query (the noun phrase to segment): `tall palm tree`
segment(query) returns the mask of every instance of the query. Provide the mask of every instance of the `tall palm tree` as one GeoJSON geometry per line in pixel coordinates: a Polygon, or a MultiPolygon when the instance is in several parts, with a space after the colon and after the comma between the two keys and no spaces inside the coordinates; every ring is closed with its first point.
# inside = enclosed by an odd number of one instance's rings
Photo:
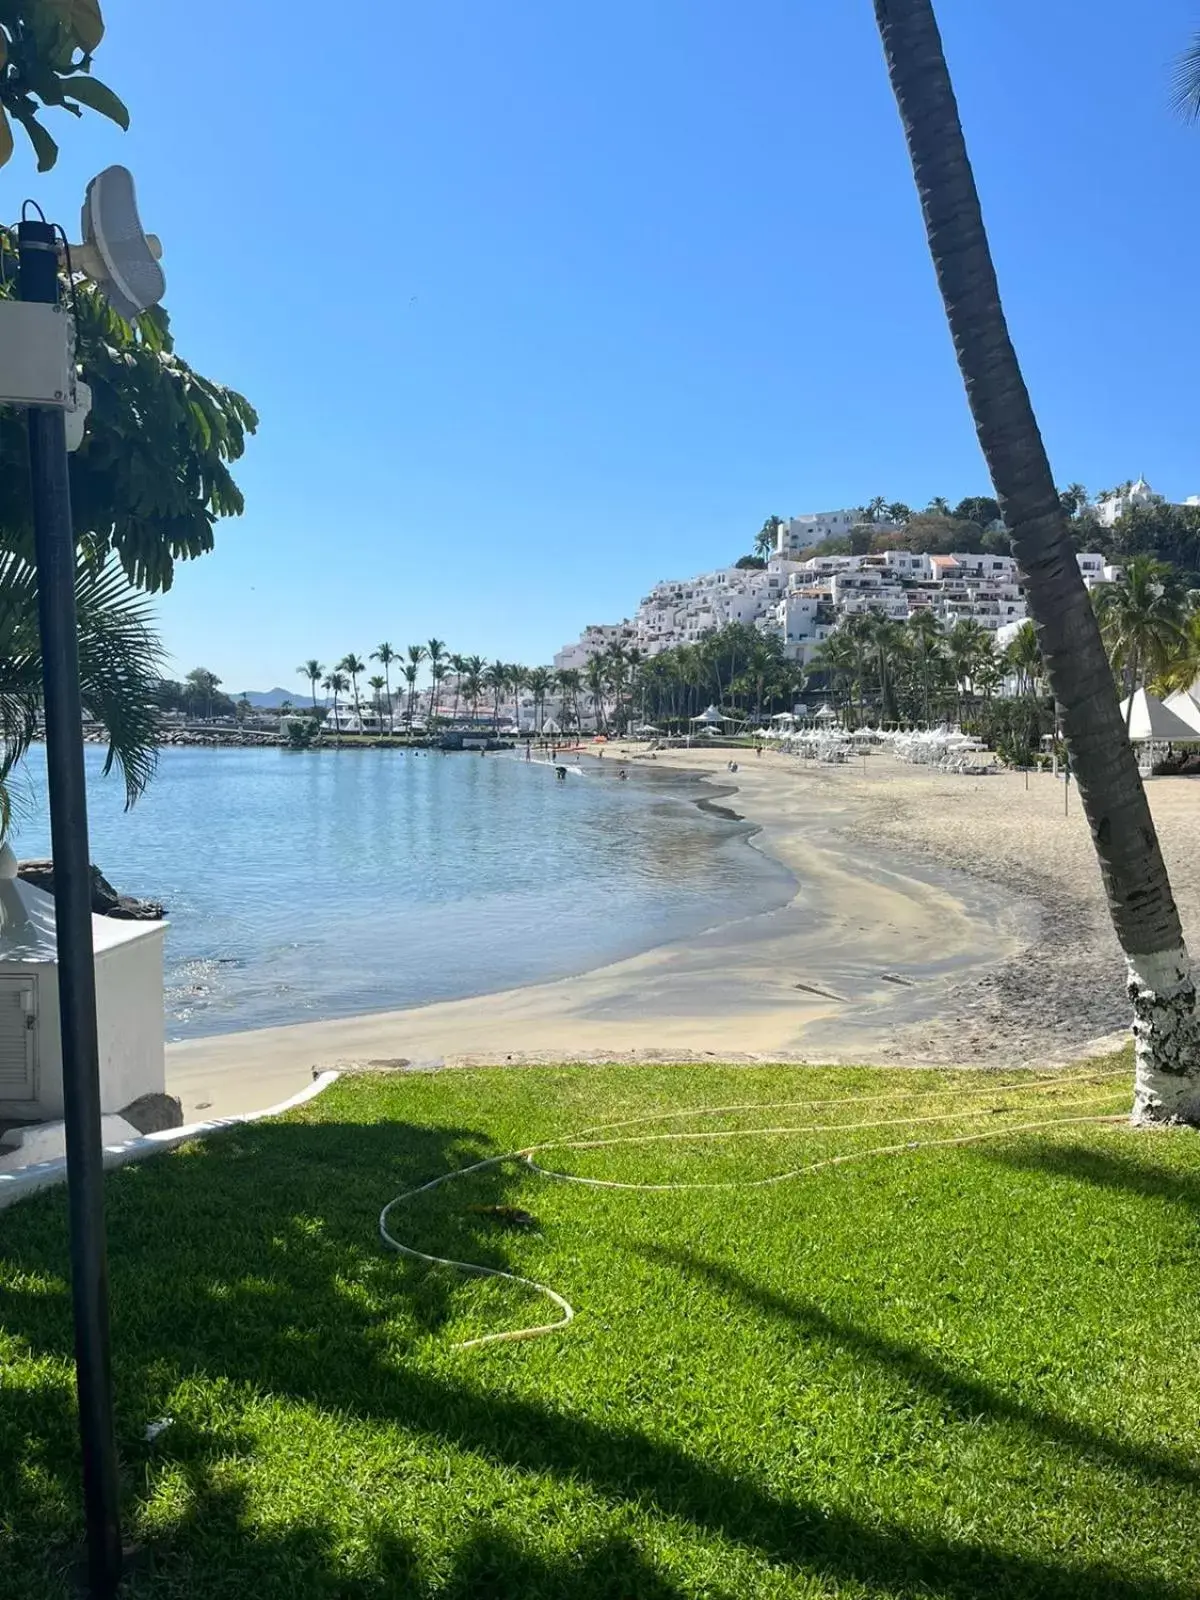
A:
{"type": "Polygon", "coordinates": [[[407,663],[403,674],[408,685],[408,705],[407,710],[410,732],[413,719],[417,677],[420,666],[427,657],[426,647],[420,643],[407,646],[406,651],[407,663]]]}
{"type": "Polygon", "coordinates": [[[426,657],[430,665],[430,688],[427,721],[431,730],[434,724],[434,710],[436,698],[440,684],[446,673],[446,660],[445,641],[432,637],[426,644],[426,657]]]}
{"type": "Polygon", "coordinates": [[[385,641],[378,646],[371,654],[371,659],[378,661],[383,669],[386,692],[386,703],[388,710],[388,732],[394,732],[394,723],[392,713],[392,699],[390,687],[390,666],[397,658],[396,653],[391,644],[385,641]]]}
{"type": "Polygon", "coordinates": [[[462,680],[466,665],[466,659],[463,655],[456,653],[448,656],[448,665],[455,677],[455,692],[451,722],[457,721],[461,691],[462,680]]]}
{"type": "Polygon", "coordinates": [[[1115,687],[1097,621],[1071,545],[1067,523],[1005,320],[977,192],[931,0],[874,0],[877,21],[921,199],[929,245],[979,438],[1025,584],[1052,690],[1063,711],[1064,734],[1103,875],[1111,918],[1127,959],[1136,1058],[1135,1121],[1183,1119],[1200,1123],[1200,1062],[1195,989],[1180,922],[1133,751],[1122,724],[1115,687]]]}
{"type": "Polygon", "coordinates": [[[945,640],[940,623],[930,610],[921,610],[910,616],[907,623],[908,642],[921,687],[923,718],[927,726],[932,723],[931,700],[931,679],[936,663],[943,658],[945,640]]]}
{"type": "Polygon", "coordinates": [[[1018,695],[1028,695],[1036,692],[1044,669],[1034,624],[1028,620],[1023,622],[1010,642],[1005,653],[1006,664],[1016,676],[1018,695]]]}
{"type": "Polygon", "coordinates": [[[335,731],[335,739],[340,737],[340,727],[338,717],[338,693],[344,693],[349,686],[349,682],[345,675],[339,670],[335,670],[324,678],[322,682],[322,687],[332,694],[332,706],[335,731]]]}
{"type": "Polygon", "coordinates": [[[857,648],[847,630],[843,627],[837,629],[819,645],[813,656],[812,665],[815,670],[828,675],[831,698],[839,703],[839,708],[852,702],[859,661],[857,648]]]}
{"type": "Polygon", "coordinates": [[[491,691],[493,698],[493,736],[498,730],[500,700],[509,683],[509,669],[505,663],[497,659],[486,666],[481,675],[481,681],[484,688],[491,691]]]}
{"type": "Polygon", "coordinates": [[[531,670],[529,674],[528,686],[534,698],[534,718],[536,731],[542,732],[545,720],[545,702],[547,693],[553,681],[553,676],[550,670],[545,667],[538,667],[531,670]]]}
{"type": "Polygon", "coordinates": [[[1146,554],[1131,557],[1119,580],[1104,585],[1093,593],[1102,638],[1114,672],[1121,677],[1128,702],[1126,709],[1126,730],[1131,726],[1134,693],[1148,679],[1163,674],[1184,641],[1185,603],[1182,587],[1171,566],[1146,554]]]}
{"type": "Polygon", "coordinates": [[[508,668],[508,686],[513,696],[514,702],[514,718],[519,731],[520,721],[520,697],[522,690],[527,687],[529,678],[529,669],[520,663],[509,663],[508,668]]]}
{"type": "Polygon", "coordinates": [[[755,554],[768,558],[775,553],[778,539],[778,531],[783,525],[783,519],[776,515],[771,515],[766,518],[755,538],[754,545],[755,554]]]}
{"type": "Polygon", "coordinates": [[[298,674],[306,677],[310,684],[310,689],[314,712],[317,706],[316,695],[316,689],[325,669],[321,663],[315,658],[309,658],[303,665],[296,669],[298,674]]]}
{"type": "Polygon", "coordinates": [[[614,728],[618,735],[623,733],[626,721],[626,716],[624,700],[629,672],[629,661],[626,649],[621,643],[615,641],[606,648],[602,658],[605,664],[608,687],[612,695],[614,728]]]}
{"type": "Polygon", "coordinates": [[[386,680],[383,675],[375,674],[368,679],[368,685],[372,689],[374,698],[374,706],[378,720],[379,730],[382,735],[383,727],[382,692],[386,686],[386,680]]]}
{"type": "Polygon", "coordinates": [[[958,699],[958,714],[961,721],[964,702],[973,690],[975,677],[981,661],[994,651],[994,642],[988,630],[973,618],[962,618],[953,623],[946,636],[946,657],[955,682],[958,699]]]}
{"type": "Polygon", "coordinates": [[[462,694],[471,712],[472,721],[477,717],[478,703],[483,691],[483,674],[485,663],[482,657],[476,654],[464,657],[462,671],[462,694]]]}
{"type": "Polygon", "coordinates": [[[930,499],[927,505],[927,511],[934,514],[949,516],[951,511],[950,503],[944,496],[935,496],[930,499]]]}
{"type": "Polygon", "coordinates": [[[337,670],[349,675],[356,715],[361,718],[361,710],[357,683],[358,675],[366,671],[366,664],[355,653],[348,653],[338,664],[337,670]]]}
{"type": "Polygon", "coordinates": [[[602,733],[607,733],[605,713],[605,696],[607,688],[607,672],[603,657],[599,653],[588,657],[584,671],[585,679],[593,707],[593,712],[597,730],[602,733]]]}
{"type": "Polygon", "coordinates": [[[580,727],[578,697],[582,681],[582,674],[578,668],[562,668],[555,673],[556,684],[562,698],[564,729],[567,722],[567,707],[571,706],[571,713],[577,729],[580,727]]]}

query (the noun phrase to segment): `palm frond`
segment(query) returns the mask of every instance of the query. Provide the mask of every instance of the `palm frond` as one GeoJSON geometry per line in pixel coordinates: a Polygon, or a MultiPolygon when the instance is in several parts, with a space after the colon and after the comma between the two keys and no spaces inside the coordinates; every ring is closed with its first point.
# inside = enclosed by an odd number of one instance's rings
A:
{"type": "Polygon", "coordinates": [[[1171,80],[1171,102],[1174,109],[1188,122],[1195,122],[1200,116],[1200,33],[1198,33],[1174,65],[1171,80]]]}
{"type": "MultiPolygon", "coordinates": [[[[109,745],[104,771],[120,766],[125,782],[127,807],[142,793],[154,773],[158,726],[153,694],[161,677],[161,649],[146,600],[130,587],[115,558],[99,565],[86,553],[79,554],[76,572],[76,602],[81,696],[84,710],[105,727],[109,745]]],[[[21,554],[0,548],[0,835],[9,827],[11,802],[6,781],[33,741],[42,694],[42,661],[37,615],[36,569],[21,554]]]]}

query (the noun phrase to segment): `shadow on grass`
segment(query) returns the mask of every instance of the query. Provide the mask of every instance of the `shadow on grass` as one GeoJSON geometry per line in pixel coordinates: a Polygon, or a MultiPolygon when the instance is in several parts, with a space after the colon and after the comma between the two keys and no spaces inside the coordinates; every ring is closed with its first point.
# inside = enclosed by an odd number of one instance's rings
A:
{"type": "MultiPolygon", "coordinates": [[[[150,1451],[140,1438],[145,1419],[161,1416],[182,1376],[226,1381],[219,1407],[226,1417],[243,1404],[247,1387],[304,1403],[325,1412],[405,1429],[415,1446],[451,1447],[503,1468],[588,1488],[611,1505],[672,1518],[802,1573],[884,1595],[927,1593],[955,1600],[1056,1596],[1058,1600],[1186,1600],[1190,1584],[1124,1576],[1106,1566],[1062,1563],[852,1515],[770,1489],[645,1432],[511,1393],[513,1363],[497,1352],[481,1356],[465,1380],[419,1368],[418,1335],[406,1346],[381,1338],[380,1319],[391,1308],[410,1317],[414,1277],[379,1246],[375,1223],[382,1202],[423,1178],[491,1153],[486,1138],[469,1130],[322,1123],[256,1125],[214,1138],[193,1154],[123,1171],[109,1184],[115,1353],[121,1442],[130,1489],[145,1477],[150,1451]]],[[[349,1570],[317,1507],[302,1500],[285,1531],[255,1524],[229,1486],[230,1441],[213,1431],[165,1433],[153,1455],[187,1477],[191,1505],[157,1551],[157,1573],[138,1580],[137,1595],[297,1595],[584,1596],[665,1600],[676,1594],[629,1544],[608,1541],[550,1566],[479,1519],[473,1538],[453,1553],[451,1571],[419,1576],[406,1530],[389,1527],[383,1503],[357,1570],[349,1570]]],[[[0,1410],[0,1513],[10,1545],[7,1569],[29,1579],[20,1599],[62,1592],[33,1582],[49,1544],[75,1534],[75,1453],[64,1449],[70,1397],[61,1384],[39,1404],[0,1410]]],[[[51,1195],[9,1214],[0,1241],[0,1256],[38,1289],[7,1296],[3,1326],[32,1351],[66,1356],[70,1349],[69,1299],[45,1283],[67,1273],[63,1198],[51,1195]]],[[[480,1259],[503,1260],[497,1238],[471,1220],[459,1222],[480,1259]]],[[[498,1203],[512,1180],[502,1168],[489,1176],[486,1194],[498,1203]]],[[[926,1362],[925,1380],[945,1386],[952,1381],[926,1362]]],[[[512,1501],[525,1492],[516,1480],[504,1492],[512,1501]]]]}
{"type": "MultiPolygon", "coordinates": [[[[1018,1145],[989,1149],[979,1146],[975,1153],[979,1158],[1015,1169],[1043,1173],[1142,1197],[1162,1199],[1184,1206],[1200,1217],[1200,1182],[1194,1174],[1166,1170],[1162,1165],[1145,1163],[1129,1153],[1111,1149],[1105,1150],[1049,1141],[1027,1140],[1018,1145]]],[[[1144,1138],[1156,1137],[1155,1133],[1145,1133],[1144,1138]]]]}
{"type": "Polygon", "coordinates": [[[703,1277],[724,1292],[744,1300],[773,1317],[785,1319],[803,1331],[884,1368],[927,1394],[965,1422],[981,1417],[1015,1425],[1102,1465],[1114,1465],[1151,1482],[1168,1482],[1192,1488],[1200,1486],[1200,1467],[1187,1459],[1129,1444],[1085,1423],[1049,1412],[991,1387],[983,1381],[945,1366],[923,1349],[831,1316],[814,1304],[760,1286],[732,1268],[672,1247],[642,1246],[638,1251],[649,1259],[703,1277]]]}

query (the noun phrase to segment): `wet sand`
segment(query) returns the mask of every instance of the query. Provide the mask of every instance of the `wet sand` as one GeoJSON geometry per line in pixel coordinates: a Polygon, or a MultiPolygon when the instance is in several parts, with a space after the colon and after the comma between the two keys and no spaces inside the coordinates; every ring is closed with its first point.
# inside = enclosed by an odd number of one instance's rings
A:
{"type": "MultiPolygon", "coordinates": [[[[1026,799],[1019,774],[978,780],[929,774],[871,754],[865,767],[816,768],[774,753],[740,758],[737,776],[726,773],[727,751],[687,751],[661,756],[658,763],[712,779],[711,794],[761,828],[748,848],[766,850],[794,874],[798,887],[790,905],[718,927],[570,979],[410,1009],[181,1042],[168,1048],[168,1087],[182,1098],[186,1114],[224,1115],[271,1103],[300,1088],[314,1070],[337,1065],[405,1062],[416,1064],[621,1056],[879,1061],[1030,1062],[1073,1052],[1122,1024],[1119,959],[1088,929],[1086,884],[1060,883],[1055,874],[1064,864],[1099,886],[1085,827],[1078,815],[1061,819],[1062,789],[1050,777],[1033,779],[1026,799]],[[1075,960],[1054,979],[1062,1001],[1048,1030],[1035,1017],[1035,972],[1051,966],[1046,949],[1066,932],[1078,946],[1075,960]],[[1107,1009],[1076,989],[1077,979],[1113,992],[1107,1009]]],[[[605,780],[620,757],[609,747],[605,780]]]]}

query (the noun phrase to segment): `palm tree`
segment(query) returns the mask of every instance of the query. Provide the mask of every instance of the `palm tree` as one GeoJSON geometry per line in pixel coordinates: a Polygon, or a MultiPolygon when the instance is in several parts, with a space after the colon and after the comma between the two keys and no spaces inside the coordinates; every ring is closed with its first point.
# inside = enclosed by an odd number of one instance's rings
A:
{"type": "Polygon", "coordinates": [[[1115,688],[1099,627],[1072,548],[1067,523],[1006,323],[977,192],[931,0],[875,0],[876,17],[921,199],[929,245],[982,450],[1024,579],[1053,694],[1062,708],[1065,738],[1100,864],[1114,927],[1127,959],[1136,1059],[1135,1120],[1200,1119],[1200,1050],[1197,1039],[1196,994],[1179,918],[1134,753],[1123,728],[1115,688]]]}
{"type": "Polygon", "coordinates": [[[477,719],[478,702],[483,690],[483,673],[485,666],[484,659],[477,654],[462,658],[462,689],[463,697],[469,707],[472,720],[477,719]]]}
{"type": "Polygon", "coordinates": [[[535,730],[541,733],[545,720],[545,703],[546,695],[553,682],[553,676],[550,670],[544,667],[536,667],[529,672],[528,686],[534,698],[534,714],[535,730]]]}
{"type": "Polygon", "coordinates": [[[932,723],[931,702],[931,674],[936,663],[943,659],[944,638],[941,626],[936,616],[930,610],[921,610],[910,616],[907,623],[907,636],[914,664],[920,681],[924,722],[928,726],[932,723]]]}
{"type": "Polygon", "coordinates": [[[562,698],[564,729],[567,722],[567,706],[571,706],[571,713],[577,729],[581,726],[578,705],[578,697],[582,682],[582,673],[576,668],[565,668],[557,671],[554,678],[562,698]]]}
{"type": "MultiPolygon", "coordinates": [[[[158,716],[155,698],[162,676],[160,647],[145,597],[130,588],[117,563],[96,564],[82,553],[77,560],[75,586],[80,689],[84,712],[103,726],[109,741],[104,773],[118,766],[124,778],[126,806],[132,805],[149,784],[155,770],[158,716]]],[[[0,550],[0,661],[3,665],[3,686],[0,692],[0,838],[9,829],[11,814],[9,779],[35,738],[42,701],[42,656],[38,620],[36,573],[32,563],[12,551],[0,550]]]]}
{"type": "Polygon", "coordinates": [[[507,664],[497,659],[485,667],[481,675],[482,686],[492,692],[493,700],[493,736],[498,730],[500,700],[509,683],[509,674],[507,664]]]}
{"type": "Polygon", "coordinates": [[[316,689],[320,679],[325,670],[322,664],[315,658],[309,658],[302,666],[296,669],[297,673],[307,678],[310,684],[310,689],[314,712],[317,708],[316,697],[316,689]]]}
{"type": "Polygon", "coordinates": [[[1177,691],[1189,692],[1200,676],[1200,608],[1193,607],[1184,619],[1179,643],[1170,661],[1155,686],[1155,692],[1167,694],[1177,691]]]}
{"type": "Polygon", "coordinates": [[[214,672],[202,667],[198,667],[188,672],[185,680],[192,688],[195,695],[204,699],[207,721],[212,719],[214,696],[222,681],[214,672]]]}
{"type": "Polygon", "coordinates": [[[366,665],[356,654],[348,653],[338,664],[338,670],[349,675],[352,691],[356,715],[361,719],[361,712],[357,682],[358,675],[366,671],[366,665]]]}
{"type": "Polygon", "coordinates": [[[593,712],[597,731],[606,733],[607,729],[604,708],[607,685],[607,675],[604,658],[596,653],[588,658],[584,671],[585,680],[593,706],[593,712]]]}
{"type": "Polygon", "coordinates": [[[1162,675],[1183,644],[1185,611],[1182,587],[1170,566],[1144,553],[1129,559],[1121,578],[1094,591],[1095,608],[1102,638],[1114,672],[1121,676],[1128,701],[1126,711],[1126,730],[1131,726],[1134,693],[1148,678],[1162,675]]]}
{"type": "Polygon", "coordinates": [[[390,666],[397,658],[396,653],[390,643],[384,641],[371,653],[371,659],[378,661],[383,669],[386,693],[386,702],[388,709],[388,727],[389,733],[394,732],[394,722],[392,714],[392,700],[390,686],[390,666]]]}
{"type": "Polygon", "coordinates": [[[827,674],[832,699],[840,702],[840,707],[849,705],[852,701],[857,676],[858,654],[854,642],[843,626],[838,629],[819,645],[813,656],[812,665],[814,670],[827,674]]]}
{"type": "Polygon", "coordinates": [[[861,521],[869,523],[879,522],[885,514],[888,503],[883,495],[877,495],[867,502],[861,509],[861,521]]]}
{"type": "Polygon", "coordinates": [[[455,676],[455,692],[451,722],[457,721],[463,675],[465,671],[466,664],[465,657],[458,653],[448,656],[448,666],[455,676]]]}
{"type": "Polygon", "coordinates": [[[368,679],[368,685],[372,689],[374,697],[374,706],[379,724],[379,730],[382,735],[383,727],[382,692],[386,686],[386,680],[383,675],[375,674],[368,679]]]}
{"type": "Polygon", "coordinates": [[[754,550],[756,554],[769,558],[776,550],[779,529],[783,526],[783,519],[775,515],[771,515],[765,519],[754,541],[754,550]]]}
{"type": "Polygon", "coordinates": [[[953,623],[946,636],[946,657],[955,682],[958,699],[958,717],[961,722],[964,701],[973,690],[975,676],[981,661],[994,652],[994,643],[991,634],[977,621],[971,618],[962,618],[953,623]]]}
{"type": "Polygon", "coordinates": [[[335,670],[323,679],[322,687],[332,694],[332,704],[335,733],[335,738],[340,738],[340,727],[338,719],[338,695],[346,690],[349,686],[349,682],[345,675],[339,670],[335,670]]]}
{"type": "Polygon", "coordinates": [[[426,659],[427,653],[425,646],[420,644],[407,646],[406,653],[407,663],[403,672],[408,688],[407,716],[411,735],[416,693],[416,685],[420,665],[426,659]]]}
{"type": "Polygon", "coordinates": [[[507,670],[508,674],[508,685],[514,700],[514,718],[519,732],[520,722],[520,699],[521,691],[527,687],[529,678],[529,669],[519,663],[510,663],[507,670]]]}
{"type": "Polygon", "coordinates": [[[426,657],[430,664],[430,684],[429,705],[427,719],[428,724],[431,730],[434,724],[434,707],[439,686],[446,673],[445,652],[445,641],[432,637],[426,644],[426,657]]]}
{"type": "Polygon", "coordinates": [[[615,641],[607,647],[602,657],[606,671],[608,686],[612,694],[614,725],[618,735],[623,733],[626,721],[624,699],[628,675],[629,660],[625,647],[620,643],[615,641]]]}
{"type": "Polygon", "coordinates": [[[1036,693],[1044,668],[1035,628],[1032,621],[1023,622],[1010,642],[1005,653],[1006,665],[1016,674],[1018,694],[1025,695],[1036,693]]]}
{"type": "Polygon", "coordinates": [[[929,513],[945,516],[949,516],[951,512],[950,502],[944,496],[936,496],[929,499],[926,509],[929,513]]]}

